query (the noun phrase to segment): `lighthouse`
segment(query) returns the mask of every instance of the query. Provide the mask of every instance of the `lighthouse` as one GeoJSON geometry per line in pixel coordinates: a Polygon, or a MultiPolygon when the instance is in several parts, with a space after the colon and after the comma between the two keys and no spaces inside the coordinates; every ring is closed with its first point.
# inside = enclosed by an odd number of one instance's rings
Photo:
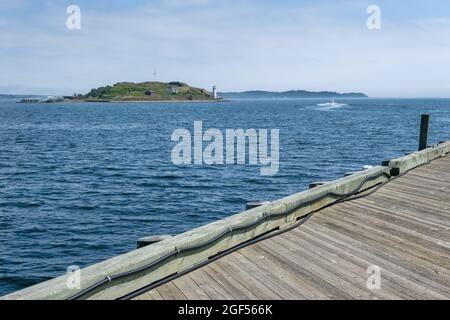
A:
{"type": "Polygon", "coordinates": [[[212,91],[212,97],[213,99],[217,99],[218,98],[217,93],[217,89],[215,85],[214,84],[212,91]]]}

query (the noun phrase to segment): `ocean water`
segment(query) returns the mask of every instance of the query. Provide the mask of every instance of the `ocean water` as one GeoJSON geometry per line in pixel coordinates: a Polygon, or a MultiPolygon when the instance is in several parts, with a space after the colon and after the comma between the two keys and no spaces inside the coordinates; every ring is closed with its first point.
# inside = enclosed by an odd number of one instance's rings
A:
{"type": "Polygon", "coordinates": [[[399,157],[418,148],[420,113],[431,114],[430,142],[450,139],[450,99],[384,99],[338,100],[348,105],[338,108],[324,108],[316,106],[324,100],[253,100],[224,103],[180,104],[16,104],[17,97],[2,97],[0,105],[0,296],[65,273],[68,266],[75,265],[83,267],[134,249],[138,238],[156,234],[177,234],[242,211],[249,200],[274,200],[306,189],[311,181],[335,179],[347,172],[361,169],[365,165],[378,165],[382,160],[399,157]],[[171,133],[178,128],[193,130],[193,122],[202,120],[204,128],[280,129],[280,172],[272,177],[260,176],[260,166],[173,166],[171,159],[171,133]]]}

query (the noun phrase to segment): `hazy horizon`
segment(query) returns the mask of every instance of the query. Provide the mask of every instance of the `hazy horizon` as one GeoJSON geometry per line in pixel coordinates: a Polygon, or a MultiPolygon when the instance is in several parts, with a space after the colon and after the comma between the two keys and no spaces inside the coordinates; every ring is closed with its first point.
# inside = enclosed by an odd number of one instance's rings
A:
{"type": "Polygon", "coordinates": [[[49,0],[36,1],[18,0],[4,0],[0,6],[0,94],[69,95],[75,93],[86,93],[92,88],[124,81],[131,82],[153,81],[155,69],[157,82],[182,81],[194,86],[209,89],[215,84],[220,92],[237,92],[253,90],[276,91],[301,90],[313,91],[362,92],[373,98],[450,98],[450,81],[448,74],[450,67],[450,7],[445,0],[423,1],[351,0],[330,1],[286,0],[282,2],[271,0],[238,0],[232,3],[224,0],[157,0],[139,1],[101,0],[94,3],[84,0],[63,1],[49,0]],[[66,26],[68,5],[78,5],[81,9],[81,30],[69,30],[66,26]],[[370,15],[366,12],[369,5],[377,5],[381,10],[381,30],[368,30],[366,23],[370,15]]]}

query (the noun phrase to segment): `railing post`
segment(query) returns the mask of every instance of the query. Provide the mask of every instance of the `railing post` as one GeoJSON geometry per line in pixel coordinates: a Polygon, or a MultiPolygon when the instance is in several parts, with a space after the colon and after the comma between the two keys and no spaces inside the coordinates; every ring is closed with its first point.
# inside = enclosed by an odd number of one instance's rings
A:
{"type": "Polygon", "coordinates": [[[421,121],[420,135],[419,144],[419,151],[426,149],[428,146],[428,138],[429,122],[429,118],[430,118],[429,114],[422,114],[421,121]]]}

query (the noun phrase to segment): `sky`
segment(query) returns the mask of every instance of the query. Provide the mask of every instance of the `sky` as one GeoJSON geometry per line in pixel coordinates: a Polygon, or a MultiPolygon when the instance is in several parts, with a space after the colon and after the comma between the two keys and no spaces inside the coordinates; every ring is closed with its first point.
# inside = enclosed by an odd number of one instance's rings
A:
{"type": "Polygon", "coordinates": [[[363,92],[372,97],[450,97],[450,1],[446,0],[329,0],[95,0],[0,0],[0,94],[63,94],[86,93],[92,88],[123,81],[139,82],[153,80],[155,69],[157,81],[183,81],[191,85],[209,89],[214,85],[221,91],[267,90],[278,91],[301,89],[314,91],[363,92]],[[78,5],[81,10],[81,30],[69,30],[65,24],[70,15],[66,12],[68,5],[78,5]],[[367,7],[377,4],[381,13],[381,29],[371,30],[367,26],[367,7]]]}

